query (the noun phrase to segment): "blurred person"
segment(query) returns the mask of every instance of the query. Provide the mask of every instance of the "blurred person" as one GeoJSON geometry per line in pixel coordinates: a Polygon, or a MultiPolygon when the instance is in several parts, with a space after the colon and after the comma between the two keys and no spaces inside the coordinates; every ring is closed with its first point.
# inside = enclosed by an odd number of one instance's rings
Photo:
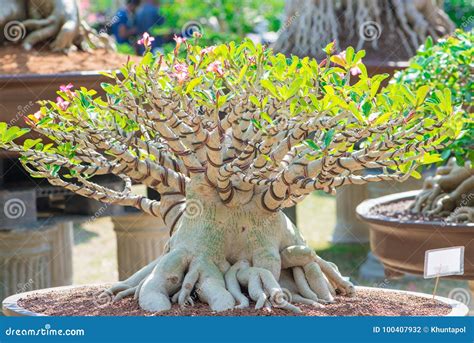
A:
{"type": "Polygon", "coordinates": [[[134,24],[135,16],[136,11],[140,3],[140,0],[127,0],[125,7],[119,9],[114,17],[114,22],[112,26],[112,32],[118,44],[129,43],[133,37],[137,35],[137,29],[134,24]]]}
{"type": "MultiPolygon", "coordinates": [[[[151,34],[152,27],[162,25],[164,22],[164,17],[160,15],[160,2],[157,0],[143,0],[141,6],[137,9],[136,16],[136,26],[137,32],[140,37],[143,33],[147,32],[151,34]]],[[[155,39],[152,44],[152,49],[155,50],[161,46],[163,42],[162,38],[159,36],[154,36],[155,39]]],[[[143,46],[137,46],[137,52],[140,56],[144,50],[143,46]]]]}

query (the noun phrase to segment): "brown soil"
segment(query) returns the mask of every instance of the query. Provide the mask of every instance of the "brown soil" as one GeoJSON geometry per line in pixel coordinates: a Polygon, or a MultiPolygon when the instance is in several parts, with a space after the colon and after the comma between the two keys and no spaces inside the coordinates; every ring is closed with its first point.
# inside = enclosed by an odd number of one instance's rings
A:
{"type": "MultiPolygon", "coordinates": [[[[0,75],[37,74],[52,74],[66,72],[112,70],[121,67],[127,60],[129,56],[101,49],[94,50],[90,52],[76,51],[69,54],[54,53],[46,49],[27,52],[20,46],[13,46],[0,46],[0,75]]],[[[138,59],[138,57],[130,57],[134,59],[138,59]]]]}
{"type": "Polygon", "coordinates": [[[418,213],[411,213],[409,207],[415,201],[412,199],[410,200],[404,200],[381,205],[375,206],[369,211],[369,216],[382,217],[386,217],[403,221],[414,221],[418,222],[435,221],[442,222],[445,218],[438,216],[428,216],[424,214],[418,213]]]}
{"type": "Polygon", "coordinates": [[[306,305],[297,304],[304,312],[297,314],[277,308],[256,310],[251,308],[241,310],[236,309],[218,313],[210,310],[207,304],[196,302],[195,306],[182,309],[177,305],[173,305],[172,309],[166,312],[156,313],[147,312],[139,308],[138,302],[132,296],[113,303],[110,296],[100,301],[98,296],[104,288],[95,286],[85,286],[64,290],[33,294],[25,298],[19,300],[19,305],[30,311],[51,316],[296,316],[428,316],[442,316],[448,314],[451,310],[450,306],[429,298],[424,298],[398,293],[390,293],[377,290],[359,290],[353,298],[337,296],[335,303],[326,305],[321,309],[306,305]]]}

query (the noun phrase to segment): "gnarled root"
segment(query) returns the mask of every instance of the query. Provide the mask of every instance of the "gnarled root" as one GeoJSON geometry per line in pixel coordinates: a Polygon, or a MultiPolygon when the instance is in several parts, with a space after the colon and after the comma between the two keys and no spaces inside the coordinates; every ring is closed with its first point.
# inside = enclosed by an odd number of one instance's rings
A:
{"type": "Polygon", "coordinates": [[[471,162],[466,162],[464,166],[458,166],[452,158],[445,167],[438,168],[435,176],[426,178],[424,185],[423,191],[418,194],[414,202],[411,206],[412,213],[420,213],[448,217],[448,221],[461,222],[472,222],[474,201],[474,170],[471,166],[471,162]]]}
{"type": "Polygon", "coordinates": [[[301,311],[295,304],[300,303],[316,306],[334,301],[334,297],[337,293],[349,296],[354,294],[354,286],[342,276],[335,265],[324,260],[306,245],[298,230],[282,212],[273,213],[263,212],[254,204],[237,208],[228,208],[217,202],[208,202],[207,208],[203,206],[200,217],[183,216],[177,229],[170,239],[166,253],[139,271],[128,279],[113,286],[107,291],[116,295],[115,299],[133,295],[138,298],[140,307],[149,311],[162,311],[169,310],[173,303],[178,303],[181,307],[193,305],[196,299],[208,304],[213,311],[222,311],[237,308],[248,308],[253,301],[256,309],[277,307],[296,312],[301,311]]]}
{"type": "Polygon", "coordinates": [[[0,29],[9,23],[22,22],[16,28],[20,34],[17,38],[22,38],[26,36],[21,43],[26,50],[31,50],[36,44],[50,41],[50,48],[54,51],[68,52],[72,49],[77,48],[84,50],[88,50],[91,48],[101,48],[114,49],[114,45],[107,35],[99,35],[84,22],[80,20],[79,8],[76,0],[29,0],[27,1],[9,1],[9,8],[5,10],[0,9],[0,29]]]}
{"type": "Polygon", "coordinates": [[[326,303],[332,302],[337,293],[351,296],[355,293],[353,285],[342,276],[335,265],[322,259],[306,246],[296,245],[284,249],[281,253],[281,267],[276,276],[268,269],[253,265],[247,260],[240,260],[231,265],[227,263],[218,266],[209,259],[196,257],[184,250],[172,251],[149,264],[128,279],[113,286],[105,292],[116,294],[114,300],[133,295],[139,299],[139,303],[142,308],[149,311],[162,311],[169,310],[174,302],[182,306],[194,306],[193,294],[197,295],[201,301],[207,303],[213,311],[222,311],[234,308],[240,309],[249,307],[250,299],[256,304],[255,309],[278,307],[295,312],[301,311],[295,304],[301,303],[319,307],[326,303]]]}

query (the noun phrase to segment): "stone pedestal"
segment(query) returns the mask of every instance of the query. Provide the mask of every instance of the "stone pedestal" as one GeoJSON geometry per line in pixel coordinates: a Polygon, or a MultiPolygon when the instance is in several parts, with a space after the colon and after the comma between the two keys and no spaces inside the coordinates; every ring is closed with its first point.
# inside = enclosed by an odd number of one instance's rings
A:
{"type": "Polygon", "coordinates": [[[117,252],[119,279],[124,280],[162,254],[165,245],[169,237],[169,232],[161,218],[141,213],[136,214],[120,216],[112,218],[117,239],[117,252]]]}
{"type": "Polygon", "coordinates": [[[73,244],[72,235],[72,223],[61,223],[36,228],[5,230],[0,231],[0,300],[15,293],[57,286],[72,285],[72,248],[73,244]]]}

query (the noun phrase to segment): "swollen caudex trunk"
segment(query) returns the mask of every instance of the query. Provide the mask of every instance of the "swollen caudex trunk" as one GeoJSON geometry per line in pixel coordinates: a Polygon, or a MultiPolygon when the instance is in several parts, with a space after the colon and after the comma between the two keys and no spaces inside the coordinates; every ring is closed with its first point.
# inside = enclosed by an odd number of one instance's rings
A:
{"type": "MultiPolygon", "coordinates": [[[[241,308],[250,305],[246,293],[256,304],[256,308],[275,306],[295,311],[300,310],[290,302],[312,304],[319,307],[319,303],[332,301],[336,291],[349,295],[353,294],[353,286],[342,277],[334,265],[321,259],[308,247],[297,229],[282,211],[270,212],[266,210],[258,202],[252,201],[240,207],[227,207],[221,200],[217,192],[204,183],[189,185],[186,203],[188,208],[179,221],[169,243],[169,251],[146,268],[122,283],[123,293],[118,295],[119,298],[133,292],[138,297],[141,308],[152,311],[161,311],[170,309],[173,300],[183,306],[193,302],[191,295],[195,291],[201,301],[208,303],[213,310],[219,311],[231,309],[237,306],[241,308]]],[[[116,292],[118,285],[110,291],[116,292]]]]}

